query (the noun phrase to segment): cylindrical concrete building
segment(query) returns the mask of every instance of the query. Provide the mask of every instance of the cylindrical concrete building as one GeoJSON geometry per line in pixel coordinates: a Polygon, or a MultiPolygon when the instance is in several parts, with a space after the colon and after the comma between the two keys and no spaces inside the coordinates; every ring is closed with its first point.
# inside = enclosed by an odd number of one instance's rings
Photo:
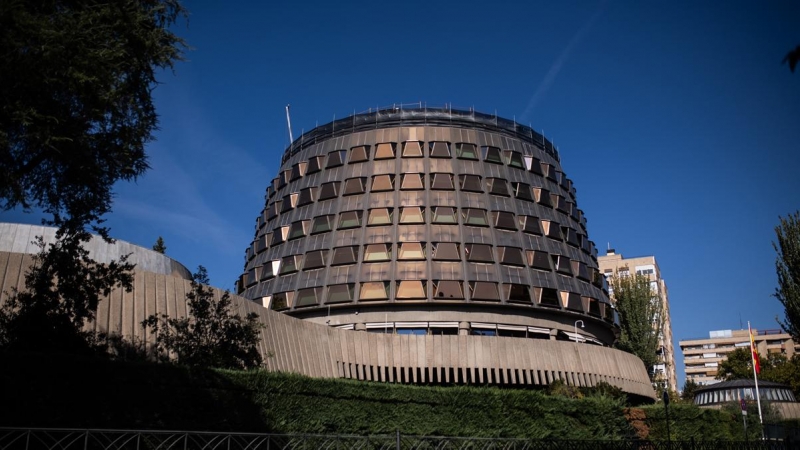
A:
{"type": "Polygon", "coordinates": [[[267,189],[265,208],[258,217],[254,240],[247,250],[245,270],[238,283],[238,293],[273,310],[336,327],[382,333],[491,335],[612,345],[616,330],[616,314],[608,299],[606,281],[597,271],[596,249],[587,236],[586,219],[577,204],[575,187],[561,168],[558,152],[541,134],[512,121],[472,111],[391,108],[352,116],[314,129],[297,139],[284,153],[280,172],[267,189]]]}

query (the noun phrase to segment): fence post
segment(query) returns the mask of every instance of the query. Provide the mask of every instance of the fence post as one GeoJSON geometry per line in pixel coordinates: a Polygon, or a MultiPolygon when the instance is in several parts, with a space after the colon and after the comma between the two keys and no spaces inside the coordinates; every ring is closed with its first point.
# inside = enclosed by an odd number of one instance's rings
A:
{"type": "Polygon", "coordinates": [[[187,450],[188,444],[188,434],[187,432],[184,436],[184,450],[187,450]]]}
{"type": "Polygon", "coordinates": [[[85,433],[84,444],[84,450],[87,450],[88,448],[88,442],[89,430],[87,429],[85,433]]]}
{"type": "Polygon", "coordinates": [[[695,448],[695,439],[693,435],[690,439],[690,450],[694,450],[695,448]]]}
{"type": "Polygon", "coordinates": [[[398,428],[396,431],[396,450],[400,450],[401,448],[401,443],[400,432],[398,428]]]}
{"type": "Polygon", "coordinates": [[[136,450],[139,450],[140,448],[140,442],[141,432],[137,432],[136,439],[136,450]]]}
{"type": "Polygon", "coordinates": [[[26,434],[26,440],[25,449],[28,450],[29,448],[29,444],[30,440],[31,430],[29,429],[26,434]]]}

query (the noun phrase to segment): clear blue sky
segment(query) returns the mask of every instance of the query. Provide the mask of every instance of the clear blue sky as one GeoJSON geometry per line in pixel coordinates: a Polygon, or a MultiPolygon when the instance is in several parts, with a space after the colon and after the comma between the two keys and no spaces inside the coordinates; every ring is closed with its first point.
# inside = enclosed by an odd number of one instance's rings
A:
{"type": "MultiPolygon", "coordinates": [[[[795,1],[749,2],[473,2],[246,2],[242,4],[191,0],[189,25],[175,28],[194,47],[173,73],[165,72],[155,94],[162,125],[149,149],[151,170],[136,183],[118,184],[114,212],[108,218],[114,237],[150,247],[159,235],[164,236],[168,254],[192,269],[206,265],[214,285],[231,289],[242,269],[267,184],[275,175],[288,140],[283,107],[291,103],[294,133],[376,106],[423,101],[431,106],[471,107],[531,124],[559,146],[564,170],[575,182],[579,204],[588,218],[589,236],[601,250],[609,243],[625,256],[655,255],[669,288],[675,340],[706,336],[709,330],[739,328],[740,318],[758,328],[778,328],[774,316],[783,314],[782,305],[771,296],[776,283],[772,242],[778,217],[800,209],[800,75],[780,63],[786,53],[800,43],[800,3],[795,1]]],[[[4,212],[0,220],[39,223],[38,215],[4,212]]],[[[684,378],[679,353],[680,385],[684,378]]]]}

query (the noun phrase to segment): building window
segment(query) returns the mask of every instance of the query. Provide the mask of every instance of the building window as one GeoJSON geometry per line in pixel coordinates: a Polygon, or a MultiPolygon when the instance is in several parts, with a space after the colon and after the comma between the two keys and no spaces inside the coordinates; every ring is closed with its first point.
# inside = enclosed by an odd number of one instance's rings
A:
{"type": "Polygon", "coordinates": [[[489,263],[494,262],[493,258],[491,245],[485,244],[465,244],[465,251],[467,259],[470,262],[489,263]]]}
{"type": "Polygon", "coordinates": [[[326,169],[337,167],[343,165],[345,160],[346,154],[346,150],[336,150],[328,154],[327,164],[326,165],[326,169]]]}
{"type": "Polygon", "coordinates": [[[432,173],[431,176],[431,189],[436,190],[454,190],[453,178],[453,174],[445,173],[432,173]]]}
{"type": "Polygon", "coordinates": [[[364,262],[376,262],[387,261],[391,260],[391,244],[370,244],[365,246],[364,262]]]}
{"type": "Polygon", "coordinates": [[[365,192],[366,177],[358,177],[356,178],[350,178],[345,180],[345,185],[343,195],[345,196],[349,195],[362,194],[365,192]]]}
{"type": "Polygon", "coordinates": [[[293,165],[291,171],[290,181],[294,181],[304,176],[307,166],[308,162],[300,162],[293,165]]]}
{"type": "Polygon", "coordinates": [[[285,275],[297,272],[300,268],[302,264],[302,255],[290,255],[282,258],[280,271],[280,275],[285,275]]]}
{"type": "Polygon", "coordinates": [[[395,143],[380,143],[377,144],[374,158],[375,160],[384,159],[390,159],[395,158],[395,143]]]}
{"type": "Polygon", "coordinates": [[[432,223],[437,224],[457,224],[456,213],[456,207],[436,206],[433,209],[433,219],[432,223]]]}
{"type": "Polygon", "coordinates": [[[554,267],[557,272],[567,275],[572,275],[571,261],[568,257],[561,255],[552,254],[554,255],[550,255],[554,267]]]}
{"type": "Polygon", "coordinates": [[[362,215],[363,211],[358,210],[356,211],[345,211],[340,214],[339,219],[338,229],[356,228],[361,226],[362,215]]]}
{"type": "Polygon", "coordinates": [[[287,240],[288,236],[289,226],[281,226],[283,227],[276,228],[273,232],[271,242],[271,246],[275,246],[281,244],[287,240]]]}
{"type": "Polygon", "coordinates": [[[426,258],[425,251],[425,244],[420,242],[403,242],[399,243],[398,256],[398,260],[423,260],[426,258]]]}
{"type": "Polygon", "coordinates": [[[283,203],[279,200],[268,206],[267,211],[268,220],[270,220],[278,216],[279,212],[281,208],[281,203],[283,203]]]}
{"type": "Polygon", "coordinates": [[[350,264],[354,264],[357,262],[358,252],[358,246],[347,246],[345,247],[338,247],[333,249],[333,256],[331,264],[333,266],[350,264]]]}
{"type": "Polygon", "coordinates": [[[403,280],[398,282],[396,299],[400,300],[423,299],[427,299],[427,294],[425,286],[427,284],[422,280],[403,280]]]}
{"type": "Polygon", "coordinates": [[[551,207],[552,209],[553,205],[551,199],[551,195],[549,190],[540,188],[533,188],[534,195],[536,202],[544,206],[551,207]]]}
{"type": "Polygon", "coordinates": [[[328,250],[317,250],[313,251],[307,252],[304,259],[303,268],[304,271],[308,270],[312,270],[319,269],[325,267],[326,263],[327,255],[328,250]]]}
{"type": "Polygon", "coordinates": [[[316,156],[309,159],[305,174],[308,175],[318,172],[322,169],[324,157],[322,156],[316,156]]]}
{"type": "Polygon", "coordinates": [[[316,189],[318,188],[312,187],[308,187],[300,191],[297,203],[298,207],[313,203],[315,201],[316,189]]]}
{"type": "Polygon", "coordinates": [[[370,209],[369,212],[368,221],[367,225],[370,226],[391,225],[393,222],[393,208],[379,208],[377,209],[370,209]]]}
{"type": "Polygon", "coordinates": [[[534,288],[534,291],[537,292],[537,297],[540,305],[548,307],[561,308],[561,304],[558,293],[557,289],[551,288],[542,287],[540,288],[534,288]]]}
{"type": "Polygon", "coordinates": [[[474,160],[478,160],[478,156],[477,149],[475,144],[467,143],[456,143],[456,154],[457,158],[461,159],[474,160]]]}
{"type": "Polygon", "coordinates": [[[402,158],[420,158],[423,156],[421,142],[419,141],[406,141],[403,145],[402,158]]]}
{"type": "Polygon", "coordinates": [[[421,224],[425,223],[424,216],[425,208],[418,206],[400,207],[400,218],[399,220],[400,224],[421,224]]]}
{"type": "Polygon", "coordinates": [[[351,148],[349,163],[356,163],[368,161],[369,157],[369,146],[363,145],[364,146],[359,146],[351,148]]]}
{"type": "Polygon", "coordinates": [[[470,208],[462,209],[462,217],[464,225],[473,226],[489,226],[485,210],[479,209],[470,208]]]}
{"type": "Polygon", "coordinates": [[[340,181],[335,181],[331,182],[323,183],[320,187],[320,193],[319,200],[322,201],[338,197],[340,181]]]}
{"type": "Polygon", "coordinates": [[[520,229],[524,232],[530,234],[538,235],[542,235],[542,232],[539,220],[537,217],[531,216],[519,216],[518,219],[520,229]]]}
{"type": "Polygon", "coordinates": [[[328,293],[326,301],[326,304],[337,303],[349,302],[353,301],[354,297],[354,284],[339,284],[337,285],[332,285],[328,287],[328,293]]]}
{"type": "Polygon", "coordinates": [[[433,243],[432,248],[432,256],[433,260],[446,261],[457,261],[461,259],[459,248],[457,243],[447,242],[449,243],[433,243]]]}
{"type": "Polygon", "coordinates": [[[504,299],[508,302],[513,303],[532,304],[532,301],[529,288],[527,285],[517,284],[503,284],[502,286],[504,299]]]}
{"type": "Polygon", "coordinates": [[[394,190],[394,175],[388,174],[381,174],[373,177],[372,185],[371,190],[373,192],[390,191],[394,190]]]}
{"type": "Polygon", "coordinates": [[[469,283],[470,293],[470,297],[472,300],[487,301],[500,301],[499,292],[498,294],[497,284],[492,282],[470,281],[469,283]]]}
{"type": "Polygon", "coordinates": [[[305,236],[308,229],[310,225],[310,221],[306,220],[307,221],[301,221],[293,222],[289,229],[288,238],[290,240],[296,239],[305,236]]]}
{"type": "Polygon", "coordinates": [[[503,152],[504,162],[511,167],[523,169],[525,168],[525,164],[521,153],[516,151],[509,151],[507,150],[503,152]]]}
{"type": "Polygon", "coordinates": [[[552,271],[551,263],[548,253],[543,251],[533,250],[526,250],[527,259],[528,265],[532,268],[547,271],[552,271]]]}
{"type": "Polygon", "coordinates": [[[312,226],[311,234],[315,234],[328,232],[332,230],[332,225],[333,215],[326,215],[322,216],[318,216],[313,219],[312,226]]]}
{"type": "Polygon", "coordinates": [[[359,296],[359,301],[380,300],[389,300],[389,282],[382,281],[380,282],[367,282],[361,283],[360,295],[359,296]]]}
{"type": "Polygon", "coordinates": [[[460,190],[466,192],[483,192],[483,188],[481,182],[481,177],[477,175],[461,174],[463,175],[459,175],[459,180],[460,190]]]}
{"type": "Polygon", "coordinates": [[[545,236],[549,238],[561,241],[563,238],[561,234],[561,230],[560,226],[557,222],[545,220],[542,220],[541,223],[545,236]]]}
{"type": "Polygon", "coordinates": [[[316,306],[318,305],[322,295],[323,289],[322,287],[313,287],[311,288],[300,289],[297,294],[295,305],[295,308],[312,306],[316,306]]]}
{"type": "Polygon", "coordinates": [[[464,298],[462,282],[454,280],[440,280],[433,282],[434,296],[434,300],[458,300],[464,298]]]}
{"type": "Polygon", "coordinates": [[[498,247],[497,250],[498,257],[498,261],[502,264],[516,266],[525,266],[525,259],[523,256],[522,250],[520,248],[512,247],[498,247]]]}
{"type": "Polygon", "coordinates": [[[287,170],[281,171],[279,177],[280,178],[278,188],[282,188],[282,187],[286,186],[290,179],[291,175],[291,171],[292,170],[288,169],[287,170]]]}
{"type": "Polygon", "coordinates": [[[423,174],[417,173],[402,174],[401,190],[420,190],[424,189],[423,174]]]}
{"type": "Polygon", "coordinates": [[[449,144],[448,142],[435,141],[429,143],[429,153],[431,158],[450,158],[451,156],[449,144]]]}
{"type": "Polygon", "coordinates": [[[270,302],[270,309],[276,311],[280,311],[288,309],[292,306],[292,302],[294,298],[294,292],[283,292],[279,293],[275,293],[272,298],[270,302]]]}
{"type": "Polygon", "coordinates": [[[532,195],[531,186],[525,183],[513,182],[511,184],[513,194],[515,198],[532,202],[535,200],[532,195]]]}
{"type": "Polygon", "coordinates": [[[506,180],[499,178],[487,178],[486,180],[488,192],[493,195],[504,196],[510,196],[506,180]]]}
{"type": "Polygon", "coordinates": [[[297,203],[298,198],[300,193],[291,193],[291,194],[284,196],[282,200],[281,213],[287,212],[294,208],[297,203]]]}
{"type": "Polygon", "coordinates": [[[496,228],[501,229],[516,231],[517,227],[516,221],[513,213],[504,211],[493,211],[492,213],[493,223],[496,228]]]}
{"type": "Polygon", "coordinates": [[[503,164],[503,161],[501,151],[499,148],[491,146],[482,146],[481,149],[483,156],[483,160],[486,162],[498,164],[503,164]]]}
{"type": "Polygon", "coordinates": [[[574,293],[563,293],[566,298],[566,308],[570,310],[583,312],[583,306],[580,294],[574,293]]]}

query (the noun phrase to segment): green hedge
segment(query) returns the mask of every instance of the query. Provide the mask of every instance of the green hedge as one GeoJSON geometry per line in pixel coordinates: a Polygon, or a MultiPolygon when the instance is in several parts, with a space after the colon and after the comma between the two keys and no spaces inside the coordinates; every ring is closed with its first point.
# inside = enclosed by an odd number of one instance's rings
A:
{"type": "MultiPolygon", "coordinates": [[[[51,355],[0,355],[0,405],[15,405],[0,408],[0,426],[245,431],[292,433],[375,434],[400,432],[413,435],[432,435],[569,439],[621,439],[634,437],[634,429],[625,418],[620,400],[604,396],[590,396],[578,399],[549,395],[541,391],[505,389],[482,387],[425,387],[341,380],[313,379],[295,375],[254,371],[193,370],[164,364],[129,363],[51,355]]],[[[672,409],[673,437],[736,439],[735,428],[722,412],[699,409],[691,405],[675,405],[672,409]]],[[[652,437],[666,437],[660,427],[663,422],[663,407],[644,407],[652,437]]]]}

